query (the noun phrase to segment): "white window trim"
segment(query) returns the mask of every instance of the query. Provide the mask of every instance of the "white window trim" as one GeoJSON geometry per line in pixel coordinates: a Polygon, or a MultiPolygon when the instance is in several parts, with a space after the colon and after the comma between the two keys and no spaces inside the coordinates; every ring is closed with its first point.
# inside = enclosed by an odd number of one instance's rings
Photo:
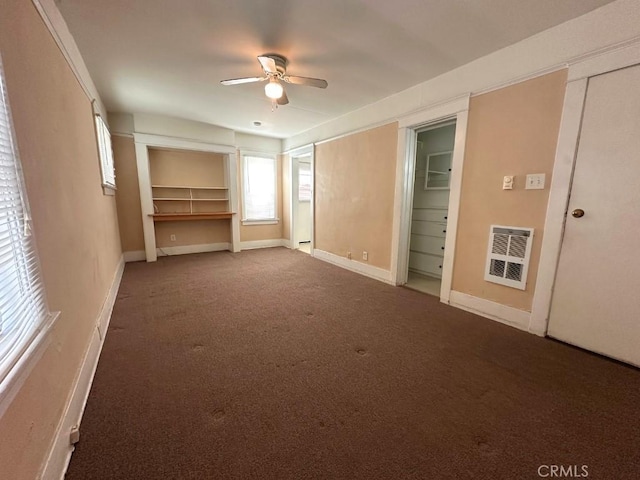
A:
{"type": "Polygon", "coordinates": [[[244,226],[259,225],[274,225],[280,223],[280,219],[278,215],[278,162],[277,155],[269,153],[249,151],[241,151],[240,154],[241,158],[240,161],[242,174],[241,179],[242,216],[241,223],[244,226]],[[274,170],[274,218],[254,219],[248,219],[246,213],[246,199],[245,188],[246,170],[247,166],[245,159],[247,157],[254,157],[265,158],[273,160],[274,170]]]}
{"type": "Polygon", "coordinates": [[[100,169],[102,186],[104,195],[115,195],[115,191],[117,190],[115,178],[115,167],[114,158],[111,140],[111,135],[107,123],[98,110],[96,99],[92,103],[94,115],[94,129],[96,137],[96,145],[100,169]]]}
{"type": "MultiPolygon", "coordinates": [[[[26,381],[34,367],[39,361],[51,339],[51,332],[60,312],[50,313],[46,304],[46,292],[42,291],[45,312],[39,318],[38,326],[34,325],[33,329],[25,339],[20,340],[18,353],[15,358],[10,357],[10,363],[4,367],[0,379],[0,418],[3,416],[26,381]]],[[[17,142],[6,91],[6,85],[4,81],[4,72],[0,60],[0,97],[2,101],[2,116],[7,125],[9,141],[11,145],[11,155],[17,171],[16,177],[17,187],[20,193],[20,201],[25,219],[25,236],[30,229],[28,226],[29,210],[17,147],[17,142]]],[[[33,251],[36,264],[35,270],[39,270],[37,248],[33,240],[29,250],[33,251]]],[[[38,272],[38,286],[44,290],[43,280],[38,272]]]]}
{"type": "Polygon", "coordinates": [[[271,220],[250,220],[244,219],[241,221],[242,225],[269,225],[278,224],[280,221],[280,219],[276,217],[275,219],[271,220]]]}
{"type": "Polygon", "coordinates": [[[48,317],[37,332],[28,347],[0,384],[0,419],[9,407],[29,376],[29,375],[44,353],[51,340],[51,333],[56,322],[60,316],[60,312],[51,312],[48,317]]]}

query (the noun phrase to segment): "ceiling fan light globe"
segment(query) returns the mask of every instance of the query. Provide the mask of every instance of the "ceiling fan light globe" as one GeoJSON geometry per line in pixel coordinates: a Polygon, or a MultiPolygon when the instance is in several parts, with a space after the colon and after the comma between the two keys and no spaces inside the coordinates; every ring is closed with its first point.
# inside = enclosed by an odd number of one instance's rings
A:
{"type": "Polygon", "coordinates": [[[265,86],[265,92],[266,96],[272,99],[278,99],[282,97],[284,89],[280,83],[273,79],[271,79],[265,86]]]}

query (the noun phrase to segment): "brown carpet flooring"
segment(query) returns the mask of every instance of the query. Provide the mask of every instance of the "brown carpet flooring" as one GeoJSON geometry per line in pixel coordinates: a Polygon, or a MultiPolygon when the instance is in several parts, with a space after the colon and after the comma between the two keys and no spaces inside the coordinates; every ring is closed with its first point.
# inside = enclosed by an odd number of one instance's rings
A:
{"type": "Polygon", "coordinates": [[[538,479],[539,465],[586,465],[590,479],[637,479],[640,468],[640,371],[547,339],[543,339],[438,303],[436,298],[378,282],[283,248],[234,253],[224,252],[164,258],[153,264],[127,264],[81,429],[81,439],[71,461],[66,479],[538,479]]]}

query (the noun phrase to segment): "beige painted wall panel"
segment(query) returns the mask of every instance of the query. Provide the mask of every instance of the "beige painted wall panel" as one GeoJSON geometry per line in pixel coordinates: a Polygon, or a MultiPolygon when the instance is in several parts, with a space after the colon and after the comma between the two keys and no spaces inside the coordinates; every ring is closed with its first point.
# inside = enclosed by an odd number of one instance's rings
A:
{"type": "Polygon", "coordinates": [[[112,135],[112,143],[117,183],[116,201],[117,205],[119,227],[122,250],[126,252],[144,250],[144,237],[141,216],[141,209],[134,139],[131,137],[112,135]]]}
{"type": "Polygon", "coordinates": [[[221,220],[203,220],[191,221],[155,222],[156,244],[158,248],[217,243],[226,243],[230,242],[231,233],[229,220],[225,219],[221,220]],[[173,233],[176,237],[176,241],[171,241],[170,237],[173,233]]]}
{"type": "Polygon", "coordinates": [[[566,69],[496,91],[471,98],[462,184],[460,211],[452,288],[457,291],[530,312],[538,267],[543,230],[566,83],[566,69]],[[534,239],[526,291],[523,291],[484,281],[484,272],[488,243],[489,229],[492,224],[535,228],[534,239]],[[524,190],[526,174],[546,173],[546,186],[544,190],[524,190]],[[516,175],[514,190],[502,190],[502,180],[504,175],[516,175]]]}
{"type": "Polygon", "coordinates": [[[385,269],[390,269],[398,126],[396,122],[318,145],[315,152],[316,184],[315,234],[316,238],[315,248],[345,257],[349,250],[354,260],[385,269]],[[362,251],[368,251],[368,263],[362,260],[362,251]]]}
{"type": "Polygon", "coordinates": [[[0,462],[3,479],[34,479],[44,461],[73,383],[95,327],[96,320],[106,297],[121,256],[115,196],[103,196],[91,105],[31,2],[22,0],[2,0],[0,20],[0,42],[10,100],[33,220],[34,230],[50,307],[62,312],[52,336],[52,342],[7,411],[0,420],[0,462]]]}
{"type": "Polygon", "coordinates": [[[225,186],[224,165],[224,155],[215,153],[149,148],[149,159],[151,183],[155,185],[188,186],[197,186],[201,187],[214,186],[225,186]]]}
{"type": "MultiPolygon", "coordinates": [[[[278,224],[266,225],[240,225],[240,238],[241,242],[277,239],[283,238],[283,224],[282,220],[283,212],[283,196],[282,155],[277,155],[276,189],[277,213],[279,220],[278,224]]],[[[240,152],[237,153],[238,176],[238,212],[242,217],[243,188],[242,190],[243,180],[242,164],[240,152]]]]}

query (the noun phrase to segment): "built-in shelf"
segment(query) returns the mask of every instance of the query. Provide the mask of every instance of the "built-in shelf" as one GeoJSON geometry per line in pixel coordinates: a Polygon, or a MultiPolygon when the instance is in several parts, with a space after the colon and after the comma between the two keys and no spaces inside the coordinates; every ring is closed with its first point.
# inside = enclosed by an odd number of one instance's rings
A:
{"type": "Polygon", "coordinates": [[[426,163],[426,171],[424,188],[427,190],[445,190],[449,188],[451,169],[452,151],[432,153],[427,156],[426,163]]]}
{"type": "Polygon", "coordinates": [[[207,220],[230,219],[232,218],[233,212],[208,212],[206,213],[158,213],[149,215],[155,222],[168,221],[178,221],[201,220],[207,220]]]}
{"type": "Polygon", "coordinates": [[[201,198],[186,198],[178,197],[174,198],[168,197],[154,197],[153,200],[156,201],[185,201],[189,202],[193,201],[200,202],[225,202],[229,200],[226,198],[207,198],[209,199],[201,198]]]}
{"type": "Polygon", "coordinates": [[[228,191],[226,187],[213,186],[209,187],[199,186],[181,186],[158,184],[152,184],[152,200],[154,203],[154,214],[160,214],[207,213],[213,210],[219,210],[226,211],[230,209],[228,191]],[[221,208],[212,208],[214,203],[221,208]],[[188,207],[188,211],[184,212],[186,204],[188,207]]]}
{"type": "Polygon", "coordinates": [[[160,185],[154,184],[150,186],[153,188],[177,189],[181,189],[204,190],[228,190],[228,188],[223,186],[187,186],[183,185],[179,186],[175,185],[160,185]]]}

